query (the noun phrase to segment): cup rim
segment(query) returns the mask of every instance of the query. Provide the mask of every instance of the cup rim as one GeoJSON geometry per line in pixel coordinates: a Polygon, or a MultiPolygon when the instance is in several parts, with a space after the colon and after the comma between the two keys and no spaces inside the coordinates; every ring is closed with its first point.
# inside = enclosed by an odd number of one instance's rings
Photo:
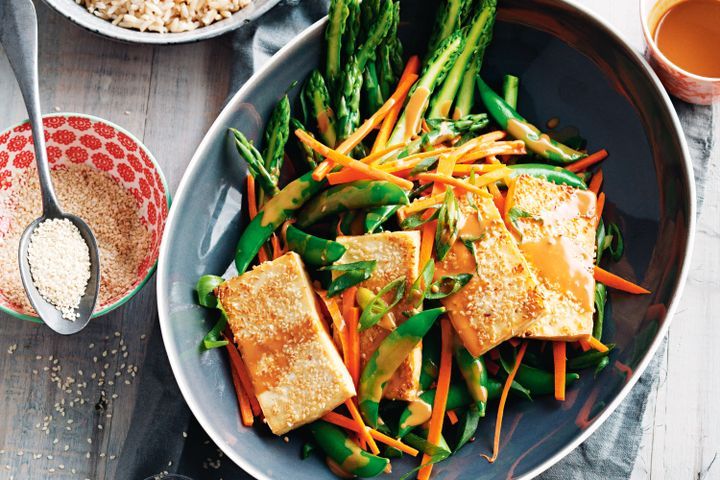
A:
{"type": "Polygon", "coordinates": [[[666,65],[682,74],[695,80],[707,82],[720,82],[720,77],[707,77],[690,72],[682,68],[672,61],[664,54],[655,41],[654,37],[651,33],[648,23],[648,16],[644,14],[645,8],[650,2],[657,3],[658,0],[639,0],[641,22],[644,38],[649,47],[652,48],[657,55],[666,65]]]}

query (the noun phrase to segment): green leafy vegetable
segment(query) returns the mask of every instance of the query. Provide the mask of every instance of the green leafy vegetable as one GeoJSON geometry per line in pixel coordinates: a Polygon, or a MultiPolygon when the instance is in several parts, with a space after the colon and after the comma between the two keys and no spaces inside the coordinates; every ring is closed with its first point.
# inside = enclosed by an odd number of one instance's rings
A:
{"type": "Polygon", "coordinates": [[[376,266],[376,261],[363,261],[345,264],[339,264],[322,267],[317,270],[328,270],[346,272],[332,281],[328,287],[327,293],[328,297],[332,297],[351,287],[360,283],[370,278],[376,266]]]}
{"type": "MultiPolygon", "coordinates": [[[[408,294],[408,304],[411,305],[413,310],[417,310],[420,308],[434,276],[435,267],[435,263],[433,259],[431,259],[424,265],[423,269],[413,283],[408,294]]],[[[409,317],[416,313],[408,310],[407,312],[403,312],[403,314],[409,317]]]]}
{"type": "Polygon", "coordinates": [[[472,274],[462,273],[460,274],[443,276],[437,281],[432,283],[425,294],[425,298],[433,300],[447,297],[457,292],[467,284],[472,278],[472,274]]]}
{"type": "Polygon", "coordinates": [[[214,292],[215,288],[224,282],[224,279],[218,276],[212,275],[202,275],[199,279],[196,285],[196,290],[198,297],[198,302],[201,306],[209,308],[215,308],[218,304],[214,292]]]}
{"type": "Polygon", "coordinates": [[[607,289],[605,285],[599,282],[596,282],[594,295],[595,315],[593,329],[593,338],[602,339],[603,326],[605,314],[605,308],[607,300],[607,289]]]}
{"type": "Polygon", "coordinates": [[[435,247],[436,257],[438,261],[442,261],[446,257],[457,238],[459,233],[458,224],[460,220],[460,209],[456,198],[452,189],[448,188],[446,191],[443,203],[438,211],[438,218],[435,239],[435,247]]]}
{"type": "Polygon", "coordinates": [[[467,442],[471,440],[477,429],[480,417],[480,413],[476,405],[471,405],[467,410],[462,420],[461,429],[461,435],[455,448],[453,454],[457,453],[467,442]]]}
{"type": "Polygon", "coordinates": [[[437,209],[429,216],[424,219],[425,211],[417,213],[407,217],[402,221],[400,226],[404,230],[412,230],[416,229],[425,224],[438,218],[440,211],[441,210],[437,209]]]}
{"type": "Polygon", "coordinates": [[[400,277],[386,284],[367,305],[361,305],[363,311],[359,319],[359,330],[363,331],[375,325],[397,305],[401,301],[404,296],[405,290],[405,277],[400,277]],[[383,296],[394,290],[395,293],[390,304],[388,304],[383,300],[383,296]]]}
{"type": "Polygon", "coordinates": [[[619,261],[624,252],[624,242],[622,234],[617,224],[611,222],[607,229],[607,235],[604,242],[604,246],[610,254],[613,261],[619,261]]]}

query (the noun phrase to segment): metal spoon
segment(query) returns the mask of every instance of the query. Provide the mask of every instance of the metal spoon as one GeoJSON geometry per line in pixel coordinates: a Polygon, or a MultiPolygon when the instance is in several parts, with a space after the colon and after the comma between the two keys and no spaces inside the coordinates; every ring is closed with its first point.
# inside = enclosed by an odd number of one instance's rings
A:
{"type": "Polygon", "coordinates": [[[28,226],[21,237],[19,252],[20,271],[24,287],[33,307],[43,321],[52,329],[61,334],[73,334],[83,329],[89,321],[97,300],[100,276],[99,271],[99,255],[96,240],[91,230],[86,223],[76,216],[63,213],[58,203],[52,184],[46,150],[42,120],[40,109],[38,75],[38,50],[37,19],[32,0],[0,0],[0,43],[3,47],[16,76],[26,106],[33,135],[35,155],[42,196],[43,215],[28,226]],[[31,234],[38,224],[47,219],[66,219],[72,222],[79,230],[89,249],[91,275],[77,311],[78,315],[74,321],[63,318],[61,312],[42,297],[33,283],[27,255],[31,234]]]}

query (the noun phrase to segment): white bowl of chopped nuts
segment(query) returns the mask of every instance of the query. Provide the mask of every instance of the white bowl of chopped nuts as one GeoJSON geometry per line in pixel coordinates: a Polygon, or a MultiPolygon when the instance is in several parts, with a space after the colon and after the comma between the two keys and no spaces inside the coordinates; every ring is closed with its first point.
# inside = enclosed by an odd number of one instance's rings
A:
{"type": "MultiPolygon", "coordinates": [[[[101,281],[98,304],[92,317],[101,316],[122,305],[141,289],[155,270],[161,238],[170,205],[170,198],[163,174],[149,151],[133,135],[110,122],[88,115],[69,113],[58,113],[44,116],[43,120],[49,160],[55,189],[63,209],[80,217],[88,223],[97,238],[100,254],[101,281]]],[[[19,240],[24,228],[41,213],[40,196],[31,131],[28,123],[24,122],[0,133],[0,310],[25,320],[39,321],[26,296],[21,282],[17,259],[19,240]]]]}

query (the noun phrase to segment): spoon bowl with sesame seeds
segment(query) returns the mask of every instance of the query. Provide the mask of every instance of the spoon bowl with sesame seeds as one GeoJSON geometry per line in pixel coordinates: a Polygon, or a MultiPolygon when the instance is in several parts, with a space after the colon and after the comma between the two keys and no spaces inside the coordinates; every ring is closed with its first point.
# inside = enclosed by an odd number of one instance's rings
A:
{"type": "Polygon", "coordinates": [[[38,48],[37,21],[35,10],[31,0],[18,0],[0,3],[0,40],[15,74],[26,106],[31,127],[42,200],[43,215],[31,223],[25,230],[20,240],[19,251],[20,272],[23,284],[31,304],[42,320],[53,330],[64,335],[76,333],[83,329],[89,321],[97,300],[100,282],[98,246],[94,234],[85,222],[77,216],[64,213],[60,207],[52,184],[40,111],[37,58],[38,48]]]}

